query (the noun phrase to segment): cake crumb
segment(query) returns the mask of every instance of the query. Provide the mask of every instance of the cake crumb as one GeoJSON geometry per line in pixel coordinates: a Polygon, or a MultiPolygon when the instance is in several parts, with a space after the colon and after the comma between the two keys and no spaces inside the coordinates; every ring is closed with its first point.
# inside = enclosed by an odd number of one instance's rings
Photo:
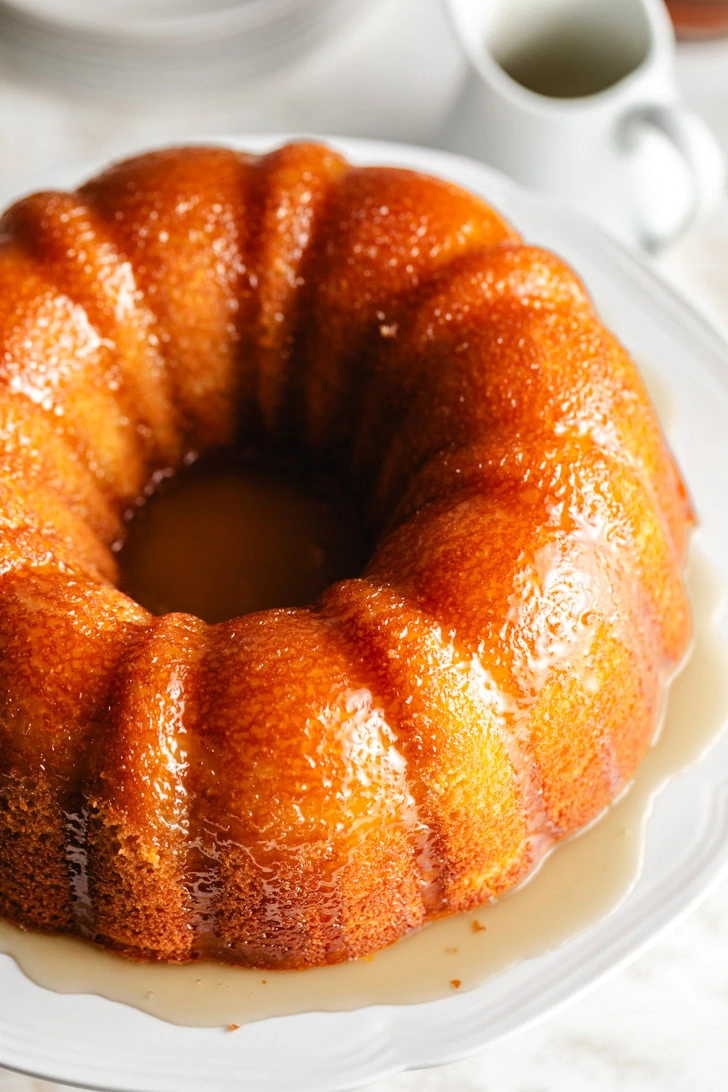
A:
{"type": "Polygon", "coordinates": [[[462,983],[460,979],[451,979],[450,984],[454,989],[458,989],[460,988],[462,983]]]}
{"type": "Polygon", "coordinates": [[[263,979],[260,981],[262,982],[260,983],[264,985],[267,984],[267,980],[263,979]]]}
{"type": "Polygon", "coordinates": [[[485,931],[487,927],[482,924],[476,919],[472,921],[471,927],[472,931],[476,933],[478,932],[485,931]]]}
{"type": "Polygon", "coordinates": [[[228,1026],[226,1030],[229,1032],[231,1032],[239,1030],[240,1026],[239,1024],[233,1023],[229,1025],[228,1026]]]}
{"type": "Polygon", "coordinates": [[[448,954],[454,954],[458,953],[459,949],[458,947],[446,947],[444,951],[448,954]]]}

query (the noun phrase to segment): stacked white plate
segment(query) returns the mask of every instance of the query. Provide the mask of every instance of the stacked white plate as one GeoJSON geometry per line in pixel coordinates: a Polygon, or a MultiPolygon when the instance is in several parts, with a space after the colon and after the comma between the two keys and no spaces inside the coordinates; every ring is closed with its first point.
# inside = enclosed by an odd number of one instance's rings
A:
{"type": "Polygon", "coordinates": [[[151,93],[187,91],[213,91],[258,79],[300,59],[325,41],[356,13],[370,7],[375,0],[0,0],[0,56],[36,75],[77,86],[114,92],[151,93]]]}

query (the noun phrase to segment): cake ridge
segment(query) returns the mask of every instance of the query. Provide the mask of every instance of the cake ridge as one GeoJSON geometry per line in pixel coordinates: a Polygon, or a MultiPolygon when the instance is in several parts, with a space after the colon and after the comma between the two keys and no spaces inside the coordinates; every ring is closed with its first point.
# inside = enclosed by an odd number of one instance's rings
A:
{"type": "Polygon", "coordinates": [[[310,281],[315,278],[315,247],[338,183],[352,169],[344,158],[326,147],[304,141],[282,147],[262,157],[254,168],[261,209],[258,228],[253,240],[253,263],[256,269],[256,336],[253,348],[255,360],[255,407],[261,418],[268,438],[276,440],[291,429],[298,441],[304,430],[303,421],[296,421],[296,402],[302,410],[305,381],[304,346],[311,296],[310,281]],[[273,241],[264,246],[266,228],[273,241]],[[269,219],[275,223],[275,230],[270,230],[269,219]]]}
{"type": "MultiPolygon", "coordinates": [[[[491,723],[501,742],[511,764],[519,790],[519,795],[527,814],[526,840],[534,850],[533,862],[538,860],[554,843],[563,832],[548,813],[543,800],[543,783],[532,755],[523,744],[529,742],[522,730],[527,718],[527,710],[524,703],[498,685],[482,663],[477,650],[469,647],[460,641],[457,632],[452,629],[445,633],[439,620],[420,603],[407,596],[402,596],[410,611],[415,612],[434,629],[454,670],[464,669],[466,691],[475,695],[482,690],[484,694],[497,695],[499,708],[491,723]]],[[[363,578],[375,589],[397,596],[396,586],[379,583],[375,569],[363,578]]]]}
{"type": "Polygon", "coordinates": [[[155,334],[169,374],[170,393],[183,437],[183,449],[227,443],[233,440],[239,339],[235,318],[249,303],[250,294],[241,270],[240,218],[235,214],[240,202],[240,174],[248,157],[225,149],[201,146],[174,151],[164,150],[115,164],[80,188],[80,194],[106,225],[117,247],[134,270],[137,287],[154,318],[155,334]],[[185,319],[185,302],[194,293],[198,315],[194,326],[185,319]],[[193,178],[204,173],[207,187],[195,193],[193,178]],[[183,253],[187,267],[179,260],[170,259],[183,253]],[[200,357],[205,357],[206,367],[200,368],[200,357]]]}
{"type": "MultiPolygon", "coordinates": [[[[453,871],[457,864],[452,846],[448,846],[448,826],[444,822],[450,806],[446,802],[451,789],[438,783],[437,773],[432,768],[425,752],[432,746],[444,754],[451,746],[466,759],[468,746],[463,709],[472,709],[485,718],[486,734],[497,737],[513,771],[513,789],[528,802],[529,818],[516,854],[525,860],[530,852],[530,839],[546,833],[537,807],[538,787],[534,786],[525,756],[493,710],[493,698],[508,700],[494,688],[489,696],[473,685],[471,655],[459,655],[452,633],[444,633],[440,623],[399,591],[395,585],[383,582],[376,574],[366,574],[361,578],[342,582],[329,590],[324,597],[325,610],[345,627],[349,645],[365,644],[387,709],[394,707],[400,751],[405,755],[411,786],[415,777],[420,787],[418,805],[424,811],[438,865],[437,914],[452,908],[453,871]],[[432,689],[436,662],[438,683],[459,702],[457,715],[452,716],[452,739],[440,712],[433,710],[425,698],[418,700],[415,695],[427,689],[426,678],[418,678],[419,666],[413,668],[415,685],[408,698],[409,716],[401,705],[402,682],[410,660],[423,647],[437,657],[428,669],[432,689]],[[409,658],[402,650],[408,642],[412,645],[409,658]],[[387,618],[386,630],[379,619],[387,618]]],[[[452,777],[463,776],[454,764],[452,777]]],[[[474,851],[474,842],[465,852],[474,851]]],[[[423,654],[422,663],[429,662],[423,654]]]]}
{"type": "Polygon", "coordinates": [[[190,829],[189,801],[186,784],[192,723],[195,717],[194,677],[204,651],[207,626],[191,616],[177,613],[150,619],[119,663],[108,697],[107,731],[96,743],[85,792],[91,807],[88,830],[90,888],[96,910],[94,931],[116,945],[115,924],[120,907],[124,905],[123,943],[141,951],[157,949],[163,959],[188,959],[191,949],[190,917],[196,913],[187,879],[187,858],[190,829]],[[161,935],[155,944],[135,942],[131,938],[157,932],[161,935]],[[147,817],[140,830],[139,815],[147,817]]]}
{"type": "Polygon", "coordinates": [[[359,362],[369,337],[381,328],[396,328],[409,303],[414,300],[424,281],[434,278],[438,268],[479,245],[517,238],[516,234],[496,212],[445,181],[394,168],[353,168],[339,179],[316,243],[326,252],[329,275],[315,291],[311,330],[314,341],[303,354],[307,361],[306,380],[307,444],[317,452],[331,435],[338,437],[341,422],[347,426],[351,400],[356,396],[356,384],[361,381],[359,362]],[[349,292],[356,293],[345,313],[348,321],[343,325],[339,319],[349,292]],[[315,331],[326,329],[327,335],[323,346],[315,331]],[[410,186],[406,192],[400,184],[405,178],[410,186]]]}
{"type": "Polygon", "coordinates": [[[381,692],[381,680],[347,630],[342,616],[335,611],[330,613],[324,606],[323,617],[335,630],[347,656],[367,680],[367,685],[378,706],[384,710],[385,719],[393,734],[397,752],[402,762],[407,791],[403,811],[403,824],[412,846],[414,863],[418,873],[424,913],[439,913],[445,908],[444,877],[446,870],[446,860],[437,843],[437,835],[425,801],[425,790],[421,782],[413,776],[412,765],[403,748],[402,712],[396,708],[396,702],[386,699],[381,692]]]}
{"type": "Polygon", "coordinates": [[[25,483],[36,482],[42,486],[51,487],[61,502],[65,502],[71,511],[77,514],[102,541],[111,541],[118,536],[121,524],[119,514],[113,510],[109,499],[87,465],[67,443],[65,437],[54,430],[53,423],[39,406],[26,404],[20,406],[9,390],[0,386],[0,450],[8,464],[11,458],[20,476],[25,483]],[[19,430],[25,424],[25,436],[19,430]]]}

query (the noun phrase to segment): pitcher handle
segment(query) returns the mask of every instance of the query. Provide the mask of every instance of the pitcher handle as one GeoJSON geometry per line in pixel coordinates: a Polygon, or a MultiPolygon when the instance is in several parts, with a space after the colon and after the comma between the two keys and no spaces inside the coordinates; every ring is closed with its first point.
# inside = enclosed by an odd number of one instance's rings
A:
{"type": "Polygon", "coordinates": [[[647,233],[645,244],[649,250],[657,251],[677,239],[695,222],[703,218],[716,208],[724,191],[726,182],[726,165],[720,145],[707,125],[689,109],[677,101],[648,105],[631,114],[628,120],[627,137],[635,137],[638,129],[643,126],[652,127],[664,135],[672,144],[686,163],[692,180],[692,197],[684,214],[677,225],[665,233],[647,233]]]}

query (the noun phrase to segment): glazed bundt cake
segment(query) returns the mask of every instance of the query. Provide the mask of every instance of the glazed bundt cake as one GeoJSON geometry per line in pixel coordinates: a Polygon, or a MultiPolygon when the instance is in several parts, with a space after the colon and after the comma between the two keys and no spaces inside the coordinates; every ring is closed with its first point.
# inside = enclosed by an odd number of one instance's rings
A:
{"type": "Polygon", "coordinates": [[[634,364],[599,321],[581,284],[559,258],[528,245],[482,201],[443,181],[394,168],[355,168],[326,147],[297,143],[260,158],[213,146],[160,151],[114,166],[73,193],[36,193],[5,213],[0,233],[0,915],[35,930],[78,935],[138,959],[181,961],[204,957],[274,968],[308,967],[369,954],[435,917],[483,904],[522,881],[554,842],[588,823],[620,793],[652,739],[667,678],[689,640],[689,614],[680,574],[692,513],[634,364]],[[309,608],[268,610],[211,626],[185,613],[153,616],[119,590],[116,552],[125,532],[124,515],[161,472],[180,467],[188,454],[245,444],[265,454],[284,448],[311,467],[332,466],[358,505],[374,546],[362,574],[333,585],[309,608]]]}

